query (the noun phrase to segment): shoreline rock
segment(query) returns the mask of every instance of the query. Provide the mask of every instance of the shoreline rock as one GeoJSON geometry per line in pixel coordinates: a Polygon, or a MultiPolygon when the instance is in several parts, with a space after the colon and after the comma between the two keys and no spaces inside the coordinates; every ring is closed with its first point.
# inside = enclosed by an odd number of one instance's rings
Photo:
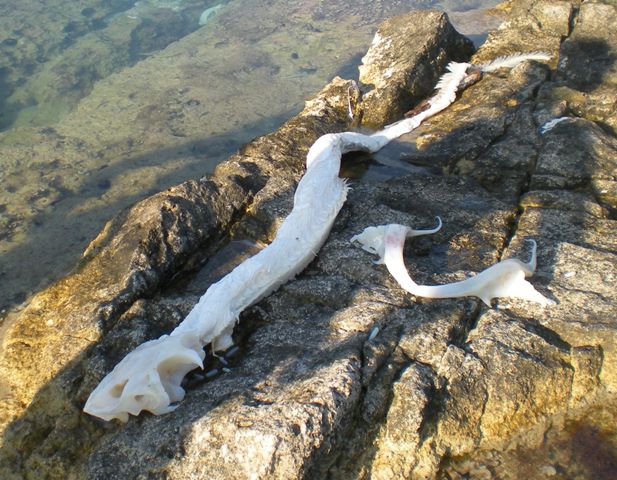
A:
{"type": "MultiPolygon", "coordinates": [[[[37,475],[42,478],[375,478],[513,478],[526,467],[512,452],[541,446],[548,454],[562,448],[554,463],[538,465],[544,475],[576,473],[584,478],[602,478],[563,447],[563,426],[580,420],[583,411],[600,411],[604,402],[614,405],[617,384],[615,330],[617,251],[610,232],[615,231],[617,146],[612,125],[616,106],[602,96],[617,81],[614,64],[601,63],[617,44],[610,28],[617,9],[608,2],[514,1],[505,25],[492,33],[472,61],[477,64],[514,51],[546,50],[555,56],[550,67],[530,61],[511,70],[488,75],[430,123],[373,157],[377,161],[403,155],[418,172],[384,181],[357,181],[319,256],[301,276],[244,313],[234,336],[241,350],[227,360],[230,371],[209,355],[206,370],[188,377],[187,397],[171,415],[134,417],[127,425],[103,424],[79,411],[90,391],[124,354],[141,342],[171,330],[212,280],[198,273],[225,243],[236,240],[267,242],[289,210],[308,146],[322,133],[349,129],[348,102],[364,112],[363,123],[408,108],[404,92],[412,84],[401,82],[360,98],[351,82],[336,78],[297,116],[275,133],[257,139],[218,167],[213,178],[187,182],[134,205],[112,220],[89,248],[78,271],[37,295],[8,325],[1,349],[0,375],[11,385],[13,398],[3,403],[0,472],[8,479],[37,475]],[[532,283],[560,304],[548,310],[514,299],[487,310],[477,299],[433,301],[415,299],[399,289],[383,267],[372,265],[368,255],[349,244],[349,238],[370,225],[397,222],[420,228],[431,224],[439,214],[445,226],[438,234],[411,241],[405,259],[414,279],[427,284],[458,280],[507,256],[524,256],[524,237],[534,237],[539,244],[539,267],[532,283]],[[602,83],[588,93],[577,73],[581,65],[603,70],[602,83]],[[542,136],[538,128],[550,118],[574,115],[581,118],[564,121],[542,136]],[[392,106],[379,112],[371,102],[378,97],[392,106]],[[583,44],[604,42],[602,48],[580,49],[583,44]],[[544,443],[545,435],[556,438],[554,446],[544,443]]],[[[431,53],[421,56],[399,51],[399,55],[423,59],[402,68],[439,76],[429,68],[470,53],[463,40],[448,41],[443,13],[415,14],[389,23],[412,31],[414,22],[422,26],[431,53]]],[[[434,84],[420,81],[413,103],[427,95],[434,84]]]]}
{"type": "MultiPolygon", "coordinates": [[[[1,375],[14,396],[4,404],[3,425],[12,420],[32,401],[23,415],[6,430],[4,437],[6,455],[3,459],[8,474],[16,464],[23,473],[34,469],[59,469],[59,477],[86,465],[67,465],[58,451],[91,448],[103,432],[96,428],[96,422],[79,411],[89,392],[117,359],[116,354],[122,354],[148,338],[172,327],[196,300],[194,296],[173,300],[169,308],[140,299],[163,287],[182,267],[186,270],[205,262],[230,230],[254,240],[268,241],[274,230],[272,226],[285,217],[294,186],[301,175],[308,147],[323,133],[349,129],[348,103],[352,83],[337,78],[314,99],[308,102],[304,111],[276,132],[251,142],[236,155],[219,165],[211,179],[187,182],[138,203],[113,219],[87,249],[81,267],[73,274],[37,295],[17,318],[9,322],[3,340],[1,375]],[[59,418],[70,425],[69,430],[78,426],[90,432],[89,437],[75,447],[64,446],[67,430],[53,428],[59,418]],[[49,431],[42,446],[22,431],[25,425],[36,425],[35,431],[49,431]],[[56,450],[50,458],[41,457],[40,450],[56,450]],[[50,413],[49,404],[58,408],[50,413]]],[[[428,34],[435,48],[440,48],[438,33],[428,34]]],[[[426,84],[418,95],[428,95],[433,86],[426,84]]],[[[444,13],[434,17],[443,23],[444,13]]],[[[121,465],[113,461],[110,467],[121,465]]]]}

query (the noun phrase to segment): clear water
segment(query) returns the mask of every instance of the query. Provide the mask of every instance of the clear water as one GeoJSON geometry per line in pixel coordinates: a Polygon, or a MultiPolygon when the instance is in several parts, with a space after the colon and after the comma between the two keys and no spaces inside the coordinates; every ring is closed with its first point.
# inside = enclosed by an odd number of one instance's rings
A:
{"type": "Polygon", "coordinates": [[[0,310],[22,302],[31,293],[70,271],[89,242],[109,218],[133,202],[189,178],[198,178],[212,171],[215,165],[254,137],[272,131],[302,108],[303,103],[336,75],[357,78],[357,66],[379,23],[385,18],[419,8],[435,7],[447,10],[458,29],[480,44],[489,28],[496,26],[501,19],[480,9],[492,7],[496,0],[411,1],[223,0],[28,0],[12,1],[0,0],[0,310]]]}

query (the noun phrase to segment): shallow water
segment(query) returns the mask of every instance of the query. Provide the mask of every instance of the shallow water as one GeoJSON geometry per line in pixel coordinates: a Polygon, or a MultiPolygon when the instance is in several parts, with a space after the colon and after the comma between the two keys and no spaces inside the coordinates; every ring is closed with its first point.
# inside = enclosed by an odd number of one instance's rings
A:
{"type": "Polygon", "coordinates": [[[215,165],[256,136],[270,132],[301,109],[304,102],[336,75],[357,79],[357,66],[381,20],[417,8],[437,7],[447,10],[458,29],[480,44],[487,30],[499,24],[500,18],[477,9],[492,7],[496,1],[338,1],[322,2],[315,0],[291,1],[101,0],[25,0],[18,2],[0,1],[0,310],[24,301],[28,295],[62,276],[74,266],[87,245],[109,218],[125,207],[146,196],[190,178],[198,178],[212,171],[215,165]]]}

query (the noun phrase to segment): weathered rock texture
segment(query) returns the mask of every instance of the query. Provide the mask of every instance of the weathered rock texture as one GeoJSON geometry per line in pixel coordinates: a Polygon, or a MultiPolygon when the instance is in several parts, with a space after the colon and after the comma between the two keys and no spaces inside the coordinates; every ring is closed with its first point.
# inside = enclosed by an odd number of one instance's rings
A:
{"type": "Polygon", "coordinates": [[[386,20],[380,27],[367,54],[362,60],[359,79],[362,84],[371,87],[363,97],[362,106],[362,123],[377,128],[400,119],[413,105],[419,93],[433,88],[445,66],[449,60],[466,61],[474,50],[470,41],[456,32],[443,12],[435,12],[422,14],[423,23],[409,21],[409,16],[400,16],[386,20]],[[453,58],[450,52],[456,52],[453,58]]]}
{"type": "MultiPolygon", "coordinates": [[[[349,128],[347,113],[351,83],[336,79],[279,131],[254,141],[218,168],[214,178],[186,183],[139,203],[110,222],[88,250],[82,266],[73,275],[37,295],[25,310],[15,313],[3,340],[0,373],[11,389],[2,407],[3,443],[0,464],[1,478],[168,478],[172,479],[313,478],[520,478],[532,468],[534,479],[554,476],[600,478],[615,459],[610,438],[617,383],[616,319],[615,180],[617,145],[612,128],[616,107],[595,91],[615,82],[613,59],[617,48],[611,29],[617,8],[606,2],[577,4],[561,1],[514,1],[509,19],[474,57],[478,63],[515,51],[546,50],[555,56],[549,66],[531,62],[484,77],[450,108],[402,142],[375,155],[375,161],[390,161],[402,151],[416,173],[378,182],[357,181],[319,256],[300,277],[243,314],[235,337],[241,348],[222,360],[208,356],[206,371],[187,377],[187,397],[172,414],[156,417],[144,414],[125,425],[101,423],[79,411],[97,382],[133,347],[172,329],[220,271],[217,250],[269,241],[291,207],[294,186],[302,173],[306,149],[321,133],[349,128]],[[502,301],[489,310],[476,299],[427,301],[409,296],[363,251],[349,245],[349,238],[367,226],[395,222],[420,227],[432,225],[437,214],[445,223],[440,233],[408,242],[406,260],[412,275],[420,284],[458,280],[509,255],[527,258],[523,238],[531,236],[539,243],[539,267],[532,283],[559,305],[544,309],[523,301],[502,301]],[[602,438],[594,468],[563,446],[572,425],[585,447],[602,438]],[[537,127],[556,116],[573,116],[542,136],[537,127]],[[594,69],[594,88],[577,72],[582,63],[594,69]]],[[[430,34],[445,25],[441,15],[416,13],[405,20],[424,30],[425,66],[404,64],[418,72],[464,54],[444,35],[444,44],[430,34]]],[[[370,103],[351,98],[358,111],[370,111],[370,103]]],[[[405,96],[396,91],[381,97],[398,102],[405,96]]],[[[428,95],[429,87],[418,87],[417,96],[428,95]]],[[[399,102],[388,108],[401,112],[399,102]]]]}

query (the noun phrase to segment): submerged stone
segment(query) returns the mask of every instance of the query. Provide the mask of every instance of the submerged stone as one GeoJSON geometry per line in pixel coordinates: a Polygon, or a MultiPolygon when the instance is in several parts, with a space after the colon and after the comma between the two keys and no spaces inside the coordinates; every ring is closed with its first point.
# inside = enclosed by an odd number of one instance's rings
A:
{"type": "Polygon", "coordinates": [[[219,12],[225,5],[223,2],[214,6],[208,8],[202,12],[199,18],[198,25],[202,26],[206,25],[211,19],[219,13],[219,12]]]}

